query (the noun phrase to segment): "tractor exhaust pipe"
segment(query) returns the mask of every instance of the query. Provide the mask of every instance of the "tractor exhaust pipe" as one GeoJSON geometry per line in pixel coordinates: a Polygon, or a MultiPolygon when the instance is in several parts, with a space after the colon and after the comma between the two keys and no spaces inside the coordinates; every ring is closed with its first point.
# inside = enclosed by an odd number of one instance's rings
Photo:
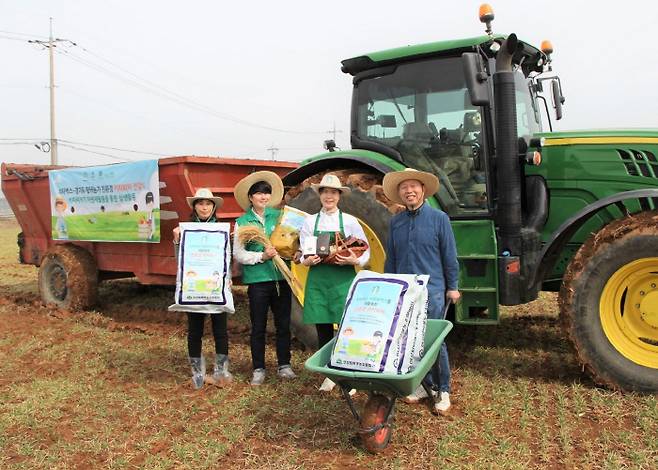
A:
{"type": "Polygon", "coordinates": [[[493,76],[496,126],[495,137],[496,172],[498,197],[496,218],[498,227],[499,251],[499,302],[504,305],[518,305],[521,301],[521,268],[523,259],[521,189],[521,172],[518,154],[518,138],[514,73],[512,66],[512,60],[519,44],[515,34],[511,34],[503,43],[496,57],[496,71],[493,76]]]}
{"type": "Polygon", "coordinates": [[[521,230],[522,224],[521,201],[521,175],[518,156],[518,141],[514,73],[512,69],[512,58],[517,49],[519,43],[515,34],[511,34],[504,42],[497,55],[496,62],[496,71],[493,77],[495,102],[497,179],[498,193],[498,209],[497,213],[500,243],[499,247],[501,253],[506,252],[513,256],[519,256],[521,252],[521,230]]]}

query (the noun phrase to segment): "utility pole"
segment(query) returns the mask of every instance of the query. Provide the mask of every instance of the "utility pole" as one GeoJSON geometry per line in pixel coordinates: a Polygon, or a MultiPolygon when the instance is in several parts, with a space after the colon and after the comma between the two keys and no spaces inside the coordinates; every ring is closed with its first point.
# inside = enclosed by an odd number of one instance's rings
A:
{"type": "Polygon", "coordinates": [[[336,140],[336,134],[338,133],[342,133],[342,131],[336,129],[336,124],[334,120],[332,130],[326,131],[327,133],[332,134],[334,143],[336,140]]]}
{"type": "Polygon", "coordinates": [[[50,126],[51,162],[52,165],[57,165],[58,161],[57,142],[55,134],[55,94],[54,71],[54,43],[52,23],[52,17],[50,17],[49,51],[50,73],[50,126]]]}
{"type": "Polygon", "coordinates": [[[48,41],[30,40],[27,42],[41,45],[41,46],[49,49],[49,68],[50,114],[50,141],[51,163],[53,165],[58,165],[58,149],[55,128],[55,89],[54,66],[54,49],[57,42],[70,42],[76,44],[66,39],[53,38],[53,32],[52,17],[50,17],[50,29],[48,41]]]}
{"type": "Polygon", "coordinates": [[[274,147],[274,143],[272,143],[271,147],[266,150],[271,152],[271,157],[274,162],[275,158],[275,157],[279,150],[279,148],[274,147]]]}

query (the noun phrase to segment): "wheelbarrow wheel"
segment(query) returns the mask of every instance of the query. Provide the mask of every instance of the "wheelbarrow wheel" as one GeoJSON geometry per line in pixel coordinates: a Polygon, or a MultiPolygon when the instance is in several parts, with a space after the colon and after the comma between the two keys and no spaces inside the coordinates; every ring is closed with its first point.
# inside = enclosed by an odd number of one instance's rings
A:
{"type": "Polygon", "coordinates": [[[359,433],[364,446],[369,452],[376,453],[382,452],[388,445],[390,441],[392,432],[392,428],[390,424],[386,422],[386,416],[389,406],[389,399],[385,396],[377,394],[373,394],[366,403],[361,418],[361,429],[359,433]],[[381,426],[381,428],[371,432],[373,427],[381,426]]]}

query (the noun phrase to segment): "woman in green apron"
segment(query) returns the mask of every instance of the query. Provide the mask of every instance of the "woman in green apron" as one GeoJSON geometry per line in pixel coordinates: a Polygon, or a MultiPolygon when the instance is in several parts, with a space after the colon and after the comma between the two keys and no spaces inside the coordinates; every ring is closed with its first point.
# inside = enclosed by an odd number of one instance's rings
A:
{"type": "MultiPolygon", "coordinates": [[[[355,255],[336,257],[336,264],[321,264],[322,258],[316,255],[304,256],[301,263],[310,267],[305,289],[303,318],[305,324],[316,324],[319,348],[333,339],[335,323],[340,323],[347,294],[352,281],[356,274],[355,266],[364,267],[369,261],[370,251],[366,250],[358,259],[355,255]]],[[[327,173],[319,183],[311,186],[319,195],[322,207],[319,213],[307,217],[300,233],[300,243],[302,247],[307,245],[310,237],[317,237],[323,234],[329,234],[331,243],[335,242],[335,233],[339,232],[344,238],[353,236],[362,240],[367,240],[364,231],[356,218],[337,209],[341,195],[350,193],[349,187],[342,186],[338,177],[327,173]]],[[[334,384],[327,378],[320,390],[330,390],[334,384]]]]}

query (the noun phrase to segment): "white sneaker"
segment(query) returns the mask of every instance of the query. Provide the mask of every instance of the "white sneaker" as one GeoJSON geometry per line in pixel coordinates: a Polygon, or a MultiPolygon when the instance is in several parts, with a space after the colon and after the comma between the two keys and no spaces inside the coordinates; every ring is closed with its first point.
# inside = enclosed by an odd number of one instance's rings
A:
{"type": "Polygon", "coordinates": [[[328,392],[332,391],[336,384],[330,379],[329,378],[325,378],[319,389],[320,391],[324,392],[328,392]]]}
{"type": "Polygon", "coordinates": [[[266,370],[262,368],[258,368],[260,369],[255,369],[253,372],[252,381],[251,379],[250,385],[255,386],[259,386],[263,384],[265,380],[266,374],[266,370]]]}
{"type": "Polygon", "coordinates": [[[279,366],[278,368],[277,375],[282,378],[287,379],[293,379],[297,377],[290,365],[285,365],[283,366],[279,366]]]}
{"type": "Polygon", "coordinates": [[[448,392],[441,392],[440,395],[440,401],[436,403],[435,403],[434,407],[437,412],[442,413],[447,412],[451,405],[450,400],[450,396],[448,392]]]}
{"type": "Polygon", "coordinates": [[[418,403],[423,399],[428,397],[427,393],[422,385],[419,385],[415,392],[408,396],[404,397],[403,401],[406,403],[410,404],[414,404],[418,403]]]}

